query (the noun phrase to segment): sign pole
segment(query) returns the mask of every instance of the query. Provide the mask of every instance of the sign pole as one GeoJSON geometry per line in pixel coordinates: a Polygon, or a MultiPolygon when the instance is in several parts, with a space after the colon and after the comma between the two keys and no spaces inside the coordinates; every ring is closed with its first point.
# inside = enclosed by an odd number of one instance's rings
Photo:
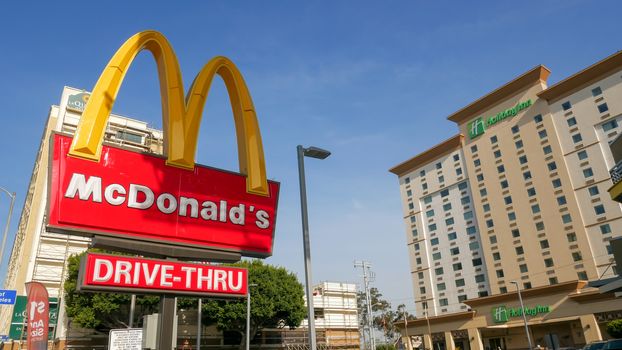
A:
{"type": "Polygon", "coordinates": [[[200,296],[198,299],[197,321],[197,343],[196,350],[200,350],[201,344],[201,331],[202,321],[201,323],[202,317],[202,300],[200,296]]]}
{"type": "Polygon", "coordinates": [[[176,305],[174,296],[166,294],[162,294],[160,298],[158,330],[157,339],[157,350],[172,350],[173,335],[175,316],[175,309],[176,305]]]}

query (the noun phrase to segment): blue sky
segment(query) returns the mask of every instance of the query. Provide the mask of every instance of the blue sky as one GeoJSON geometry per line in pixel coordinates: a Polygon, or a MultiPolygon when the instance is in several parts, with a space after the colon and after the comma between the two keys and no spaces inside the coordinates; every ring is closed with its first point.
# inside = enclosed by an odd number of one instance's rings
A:
{"type": "MultiPolygon", "coordinates": [[[[157,29],[167,36],[178,55],[186,87],[206,61],[217,55],[228,56],[239,66],[251,91],[262,131],[269,177],[282,182],[274,255],[266,261],[287,267],[304,279],[295,145],[315,145],[332,151],[334,155],[323,161],[308,159],[306,163],[314,281],[361,281],[352,260],[371,261],[378,286],[392,304],[406,303],[412,310],[413,298],[397,180],[388,169],[458,132],[446,116],[540,63],[552,69],[549,84],[560,80],[620,49],[619,15],[622,5],[616,1],[493,1],[489,2],[411,1],[322,1],[66,2],[7,2],[0,13],[0,103],[2,107],[0,135],[0,185],[18,193],[9,242],[2,268],[4,272],[49,106],[58,103],[64,85],[90,90],[110,57],[126,38],[143,29],[157,29]]],[[[197,162],[237,171],[234,129],[228,99],[221,81],[215,83],[205,109],[197,162]]],[[[160,99],[154,61],[146,52],[137,58],[126,78],[113,111],[147,121],[154,127],[161,128],[160,99]]],[[[0,227],[4,227],[9,200],[0,196],[0,227]]]]}

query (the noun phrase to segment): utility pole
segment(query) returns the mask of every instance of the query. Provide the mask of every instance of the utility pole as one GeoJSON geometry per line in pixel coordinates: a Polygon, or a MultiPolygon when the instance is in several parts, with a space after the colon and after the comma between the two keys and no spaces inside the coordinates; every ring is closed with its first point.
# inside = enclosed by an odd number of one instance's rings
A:
{"type": "Polygon", "coordinates": [[[369,330],[370,340],[370,350],[376,350],[375,342],[375,338],[373,332],[372,321],[373,323],[372,307],[370,293],[369,288],[369,284],[374,276],[370,269],[371,269],[371,264],[366,261],[354,261],[354,267],[362,268],[363,270],[364,287],[365,291],[367,308],[367,318],[369,330]]]}

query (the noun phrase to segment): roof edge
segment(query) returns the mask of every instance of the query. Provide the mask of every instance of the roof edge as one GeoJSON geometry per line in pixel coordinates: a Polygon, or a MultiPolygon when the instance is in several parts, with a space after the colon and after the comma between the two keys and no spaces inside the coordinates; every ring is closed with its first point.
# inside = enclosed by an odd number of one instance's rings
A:
{"type": "Polygon", "coordinates": [[[464,135],[460,134],[457,134],[425,151],[415,156],[410,159],[395,166],[389,169],[390,172],[398,176],[401,176],[410,170],[426,163],[451,151],[461,148],[463,143],[464,135]]]}

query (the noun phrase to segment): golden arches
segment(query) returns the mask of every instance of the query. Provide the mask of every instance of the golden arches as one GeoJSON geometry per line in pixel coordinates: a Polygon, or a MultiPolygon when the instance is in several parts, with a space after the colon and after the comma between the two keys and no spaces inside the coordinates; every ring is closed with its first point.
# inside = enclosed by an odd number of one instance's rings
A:
{"type": "Polygon", "coordinates": [[[98,80],[85,107],[70,149],[69,155],[99,162],[106,124],[126,73],[137,54],[143,49],[151,52],[156,62],[160,84],[165,152],[167,156],[167,164],[189,170],[194,169],[199,127],[203,109],[214,75],[219,74],[224,81],[230,98],[235,124],[238,148],[239,172],[247,176],[247,192],[262,195],[268,195],[268,187],[262,141],[254,108],[250,94],[241,74],[232,61],[224,57],[215,57],[206,64],[197,75],[185,99],[182,78],[177,58],[169,42],[161,33],[154,31],[145,31],[136,34],[130,38],[117,50],[98,80]]]}

